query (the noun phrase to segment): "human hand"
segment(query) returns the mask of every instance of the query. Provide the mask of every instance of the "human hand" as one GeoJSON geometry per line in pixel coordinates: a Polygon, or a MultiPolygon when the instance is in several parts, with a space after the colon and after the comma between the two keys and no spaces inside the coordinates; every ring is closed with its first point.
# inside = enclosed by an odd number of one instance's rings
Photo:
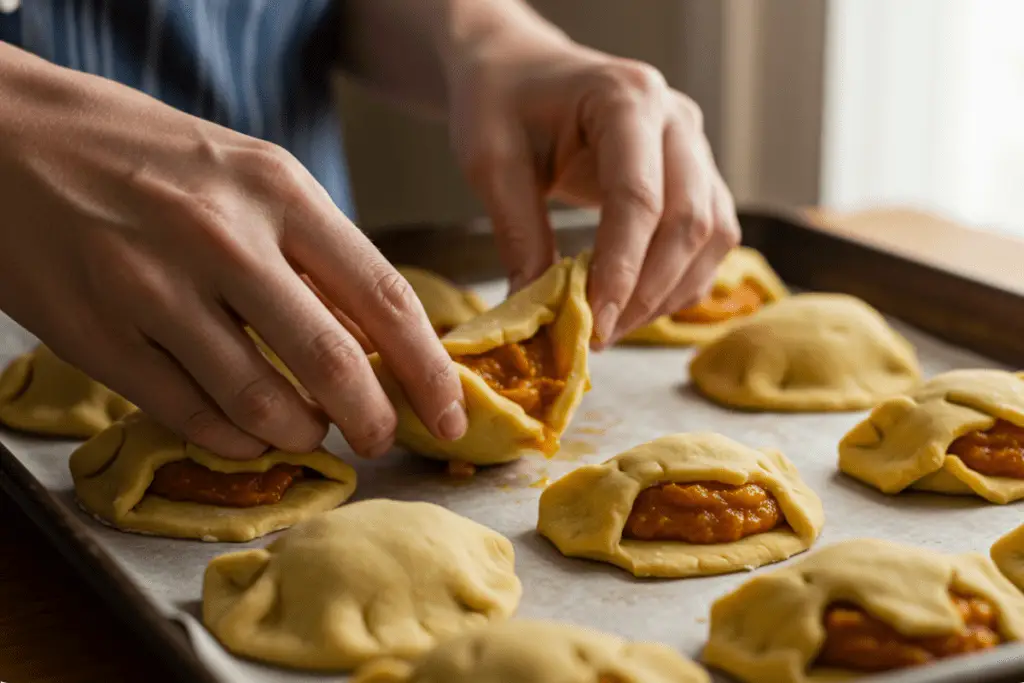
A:
{"type": "Polygon", "coordinates": [[[0,43],[0,200],[5,209],[0,228],[0,306],[61,356],[193,442],[230,458],[253,458],[270,446],[302,452],[320,445],[326,431],[325,411],[360,455],[382,454],[392,443],[397,419],[359,343],[343,322],[363,332],[408,393],[420,418],[440,438],[458,438],[466,425],[459,377],[408,284],[344,215],[307,171],[282,149],[182,113],[111,81],[63,70],[0,43]],[[317,404],[308,401],[268,363],[242,329],[249,324],[293,372],[317,404]],[[335,316],[298,274],[306,275],[338,312],[335,316]]]}
{"type": "Polygon", "coordinates": [[[589,282],[589,300],[595,315],[595,348],[604,348],[650,320],[694,304],[710,290],[718,263],[739,241],[740,231],[732,197],[717,168],[703,129],[701,110],[691,99],[667,86],[661,74],[648,65],[607,55],[547,34],[532,43],[520,37],[483,41],[451,80],[451,131],[455,150],[470,181],[481,195],[493,220],[498,245],[514,290],[538,276],[554,261],[556,249],[546,210],[546,198],[553,197],[579,205],[598,205],[601,210],[589,282]]]}

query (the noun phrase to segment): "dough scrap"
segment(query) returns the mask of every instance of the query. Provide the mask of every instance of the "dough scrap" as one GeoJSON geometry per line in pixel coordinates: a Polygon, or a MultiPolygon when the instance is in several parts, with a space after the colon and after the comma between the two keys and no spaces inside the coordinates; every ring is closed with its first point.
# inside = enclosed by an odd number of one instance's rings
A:
{"type": "Polygon", "coordinates": [[[226,459],[186,442],[141,411],[129,415],[78,448],[71,456],[69,463],[79,503],[85,510],[104,522],[121,530],[159,536],[227,542],[246,542],[271,532],[286,528],[307,517],[334,508],[348,499],[355,490],[356,474],[352,468],[326,451],[296,454],[272,450],[254,460],[240,461],[226,459]],[[146,493],[156,471],[163,465],[188,458],[215,472],[265,472],[281,462],[301,466],[317,472],[322,478],[307,478],[296,481],[278,503],[245,508],[235,508],[172,500],[146,493]]]}
{"type": "Polygon", "coordinates": [[[449,281],[430,271],[408,266],[398,266],[397,270],[408,282],[420,300],[433,327],[441,331],[450,330],[466,322],[487,310],[487,304],[477,295],[471,291],[461,289],[449,281]]]}
{"type": "Polygon", "coordinates": [[[990,556],[1004,576],[1012,582],[1019,590],[1024,591],[1024,524],[1013,531],[1000,538],[992,547],[990,551],[990,556]]]}
{"type": "Polygon", "coordinates": [[[710,683],[710,677],[701,667],[665,645],[645,642],[628,642],[618,637],[580,626],[544,621],[514,620],[493,625],[448,641],[414,663],[385,659],[368,664],[358,672],[353,683],[596,683],[603,681],[620,681],[624,683],[710,683]]]}
{"type": "Polygon", "coordinates": [[[1024,480],[987,476],[967,467],[959,457],[946,453],[952,442],[967,433],[991,428],[999,418],[1017,425],[1024,425],[1024,380],[1021,375],[997,370],[971,369],[947,372],[936,376],[908,394],[894,397],[877,405],[867,418],[850,430],[839,443],[839,470],[888,494],[897,494],[909,488],[958,495],[977,495],[993,503],[1002,504],[1024,498],[1024,480]]]}
{"type": "Polygon", "coordinates": [[[12,428],[31,433],[74,438],[89,438],[101,432],[122,417],[136,409],[134,405],[58,357],[54,352],[44,345],[39,345],[34,350],[15,359],[0,375],[0,423],[12,428]]]}
{"type": "MultiPolygon", "coordinates": [[[[759,251],[748,247],[738,247],[729,252],[718,268],[713,286],[717,290],[732,291],[747,281],[753,281],[762,293],[766,304],[789,296],[787,288],[759,251]]],[[[623,343],[634,344],[685,346],[707,342],[722,334],[731,326],[745,318],[739,317],[723,322],[702,324],[676,321],[667,315],[656,319],[649,324],[636,330],[623,338],[623,343]]]]}
{"type": "Polygon", "coordinates": [[[263,549],[247,550],[216,557],[206,569],[203,591],[203,622],[227,649],[241,656],[300,669],[348,670],[377,657],[411,658],[420,656],[448,638],[513,614],[523,591],[514,571],[513,544],[498,533],[434,504],[378,499],[354,503],[301,522],[263,549]]]}
{"type": "Polygon", "coordinates": [[[685,577],[726,573],[749,569],[782,560],[809,549],[825,524],[821,500],[803,481],[794,465],[779,452],[754,450],[716,433],[673,434],[635,447],[601,464],[580,467],[547,487],[540,498],[538,528],[564,555],[608,562],[641,577],[685,577]],[[776,498],[788,525],[746,537],[736,542],[701,545],[674,541],[623,540],[622,532],[638,494],[655,483],[668,482],[717,481],[732,485],[759,484],[776,498]]]}
{"type": "Polygon", "coordinates": [[[388,371],[377,354],[370,356],[371,363],[398,414],[397,441],[418,454],[441,460],[459,460],[477,465],[490,465],[513,461],[531,451],[555,449],[590,384],[588,366],[589,343],[592,331],[592,317],[586,297],[588,254],[573,259],[567,258],[553,266],[540,278],[502,303],[451,331],[441,341],[452,356],[481,354],[501,346],[531,338],[544,326],[548,326],[556,364],[565,382],[565,388],[554,402],[543,421],[533,418],[518,404],[494,391],[480,376],[464,366],[455,364],[462,382],[469,419],[469,428],[462,438],[453,442],[436,439],[420,421],[394,376],[388,371]]]}
{"type": "Polygon", "coordinates": [[[999,612],[999,628],[1005,642],[1024,639],[1024,596],[1007,581],[989,559],[979,554],[949,555],[878,540],[858,539],[827,546],[788,566],[756,576],[712,604],[709,639],[703,653],[703,662],[746,683],[823,683],[850,678],[850,673],[812,666],[826,638],[822,619],[829,604],[850,601],[910,638],[957,632],[964,626],[950,599],[950,591],[988,599],[999,612]]]}
{"type": "Polygon", "coordinates": [[[889,326],[884,317],[863,301],[847,295],[814,293],[793,295],[770,305],[734,325],[723,335],[701,348],[691,362],[690,375],[696,387],[707,397],[726,406],[755,410],[805,412],[846,411],[868,408],[885,398],[909,389],[918,383],[920,374],[916,353],[910,343],[889,326]]]}

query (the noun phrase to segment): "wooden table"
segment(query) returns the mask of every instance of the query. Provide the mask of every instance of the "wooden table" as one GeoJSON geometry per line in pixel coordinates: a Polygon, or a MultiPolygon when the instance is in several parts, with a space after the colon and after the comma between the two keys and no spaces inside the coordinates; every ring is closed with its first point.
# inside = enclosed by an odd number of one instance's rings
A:
{"type": "MultiPolygon", "coordinates": [[[[146,680],[156,683],[170,683],[153,664],[143,644],[107,610],[11,503],[0,495],[0,679],[9,683],[70,683],[100,681],[108,683],[125,683],[146,680]]],[[[882,210],[845,216],[817,209],[807,211],[823,228],[860,239],[904,254],[917,255],[930,262],[1012,290],[1024,290],[1024,241],[975,231],[923,214],[898,210],[882,210]]]]}

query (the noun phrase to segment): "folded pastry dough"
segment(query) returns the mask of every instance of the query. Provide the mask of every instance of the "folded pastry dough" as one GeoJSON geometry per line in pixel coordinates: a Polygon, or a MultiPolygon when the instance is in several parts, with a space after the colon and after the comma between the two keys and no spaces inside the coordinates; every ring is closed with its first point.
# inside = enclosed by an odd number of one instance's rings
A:
{"type": "Polygon", "coordinates": [[[422,655],[443,640],[513,614],[521,596],[521,585],[514,572],[514,546],[500,534],[438,506],[420,502],[401,502],[378,499],[351,504],[300,523],[263,549],[247,550],[214,558],[206,570],[203,591],[203,619],[206,626],[232,653],[299,669],[348,670],[377,657],[413,658],[422,655]]]}
{"type": "Polygon", "coordinates": [[[516,620],[492,625],[447,641],[414,663],[386,659],[372,662],[358,671],[353,683],[605,683],[711,683],[708,674],[699,666],[665,645],[645,642],[627,642],[618,637],[594,630],[556,622],[516,620]]]}
{"type": "Polygon", "coordinates": [[[1024,592],[1024,524],[998,540],[992,547],[990,553],[992,559],[1003,575],[1007,578],[1020,590],[1024,592]]]}
{"type": "MultiPolygon", "coordinates": [[[[911,641],[922,638],[943,641],[942,636],[971,639],[973,635],[951,599],[951,594],[984,600],[996,614],[983,608],[981,615],[997,623],[997,635],[1003,641],[1020,641],[1024,635],[1024,597],[1003,577],[989,559],[981,555],[947,555],[877,540],[851,540],[826,547],[795,563],[751,579],[712,605],[709,638],[703,653],[704,663],[726,672],[744,683],[821,683],[856,677],[852,670],[819,666],[820,659],[829,649],[829,640],[844,636],[830,631],[825,620],[828,609],[839,605],[847,609],[847,620],[862,614],[883,624],[875,629],[881,639],[911,641]]],[[[861,666],[869,667],[871,658],[889,656],[893,653],[870,651],[871,640],[849,643],[854,649],[861,666]]],[[[948,655],[962,651],[951,642],[933,643],[916,641],[923,650],[952,648],[948,655]]]]}
{"type": "Polygon", "coordinates": [[[499,305],[450,331],[441,342],[454,359],[462,382],[469,421],[467,433],[455,442],[436,439],[419,420],[398,383],[375,353],[369,358],[398,414],[397,441],[419,454],[442,460],[457,460],[484,466],[516,460],[533,449],[552,454],[585,393],[589,389],[588,356],[593,319],[586,299],[587,255],[574,259],[567,258],[550,268],[543,276],[499,305]]]}
{"type": "Polygon", "coordinates": [[[408,282],[420,300],[434,329],[442,336],[451,330],[487,310],[487,304],[472,291],[462,290],[447,280],[427,270],[406,266],[400,266],[396,269],[408,282]]]}
{"type": "Polygon", "coordinates": [[[540,497],[538,528],[564,555],[608,562],[632,572],[635,576],[680,577],[717,574],[750,569],[787,558],[810,548],[825,523],[820,498],[804,483],[794,465],[778,452],[754,450],[718,434],[698,433],[666,436],[633,448],[601,464],[577,468],[549,486],[540,497]],[[663,483],[703,483],[678,505],[652,514],[663,521],[680,511],[688,518],[679,521],[692,527],[689,533],[711,542],[688,543],[681,540],[665,540],[666,533],[644,533],[645,540],[626,538],[625,529],[651,523],[634,516],[639,495],[663,483]],[[756,495],[753,506],[742,511],[747,520],[743,532],[737,533],[729,526],[739,510],[724,509],[731,503],[723,490],[738,489],[737,496],[756,495]],[[759,532],[760,523],[766,515],[773,515],[774,526],[759,532]],[[716,542],[719,538],[732,536],[739,540],[716,542]]]}
{"type": "Polygon", "coordinates": [[[673,315],[663,316],[624,337],[623,343],[662,345],[687,345],[706,342],[721,334],[732,324],[751,314],[763,305],[789,296],[787,288],[758,250],[747,247],[738,247],[729,252],[718,268],[711,293],[697,305],[673,315]]]}
{"type": "Polygon", "coordinates": [[[102,431],[135,408],[132,404],[60,358],[46,346],[40,345],[30,352],[15,359],[0,375],[0,423],[12,428],[38,434],[77,438],[88,438],[102,431]]]}
{"type": "Polygon", "coordinates": [[[1024,432],[1014,434],[1024,423],[1024,379],[1015,374],[996,370],[958,370],[936,376],[912,392],[886,400],[875,407],[867,418],[848,432],[839,443],[839,469],[845,473],[891,495],[909,488],[950,494],[977,495],[993,503],[1001,504],[1024,498],[1024,432]],[[977,444],[982,450],[976,451],[966,439],[987,438],[989,434],[996,440],[987,445],[982,441],[977,444]],[[1019,476],[990,476],[1015,465],[1019,476]],[[1008,450],[1014,443],[1017,454],[1011,455],[1008,450]]]}
{"type": "Polygon", "coordinates": [[[730,327],[729,331],[700,349],[690,364],[690,375],[697,388],[710,399],[728,406],[747,409],[775,411],[842,411],[868,408],[884,398],[909,389],[918,382],[920,374],[915,352],[911,344],[895,331],[877,311],[857,298],[836,294],[801,294],[782,299],[730,327]]]}
{"type": "MultiPolygon", "coordinates": [[[[290,526],[311,515],[335,508],[350,497],[356,486],[355,470],[326,451],[297,454],[273,450],[253,460],[239,461],[224,459],[185,441],[143,413],[134,412],[78,448],[69,460],[79,505],[99,520],[121,530],[159,536],[200,539],[206,541],[244,542],[290,526]],[[232,506],[187,500],[200,485],[196,479],[218,479],[215,472],[229,475],[270,473],[277,466],[312,472],[314,476],[297,476],[274,503],[232,506]],[[183,495],[156,495],[151,489],[157,476],[164,486],[172,486],[183,495]],[[180,473],[166,479],[160,476],[160,469],[173,463],[180,473]]],[[[261,493],[258,477],[246,478],[250,482],[241,484],[236,476],[202,484],[206,491],[203,500],[261,493]]]]}

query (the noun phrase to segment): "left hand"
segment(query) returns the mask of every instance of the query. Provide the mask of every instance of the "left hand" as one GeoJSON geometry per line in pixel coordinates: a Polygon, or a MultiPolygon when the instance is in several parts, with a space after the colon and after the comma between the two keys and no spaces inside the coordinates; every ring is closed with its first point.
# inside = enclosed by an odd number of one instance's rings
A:
{"type": "Polygon", "coordinates": [[[740,232],[733,199],[718,170],[703,128],[701,109],[688,97],[668,87],[661,73],[649,65],[600,53],[563,39],[531,45],[493,43],[483,46],[450,86],[451,135],[457,156],[492,217],[501,254],[514,290],[539,276],[556,258],[556,246],[545,208],[547,197],[601,208],[587,295],[595,315],[595,348],[604,348],[650,320],[692,305],[710,290],[718,263],[739,242],[740,232]]]}

